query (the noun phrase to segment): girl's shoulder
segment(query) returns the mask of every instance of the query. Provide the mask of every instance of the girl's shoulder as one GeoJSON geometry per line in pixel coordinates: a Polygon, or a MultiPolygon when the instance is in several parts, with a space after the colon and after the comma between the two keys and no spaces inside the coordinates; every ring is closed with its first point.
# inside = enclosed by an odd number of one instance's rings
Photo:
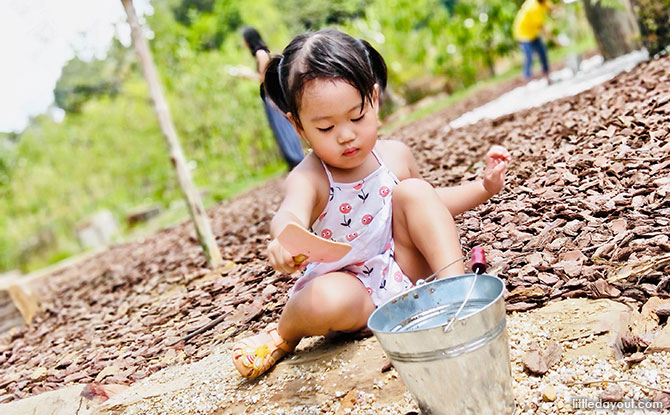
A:
{"type": "Polygon", "coordinates": [[[318,186],[322,182],[328,183],[328,179],[323,166],[319,158],[312,151],[306,155],[300,163],[291,171],[287,177],[287,181],[295,180],[304,181],[308,181],[318,186]]]}
{"type": "Polygon", "coordinates": [[[412,176],[410,170],[414,158],[410,149],[405,143],[395,140],[386,139],[378,141],[375,147],[376,150],[386,165],[396,176],[401,181],[412,176]]]}
{"type": "Polygon", "coordinates": [[[287,197],[293,197],[310,200],[311,206],[311,216],[309,223],[313,223],[316,218],[325,207],[329,197],[329,181],[322,164],[319,158],[312,151],[290,172],[286,180],[287,193],[287,197]]]}
{"type": "Polygon", "coordinates": [[[286,186],[297,190],[302,193],[306,192],[314,194],[317,200],[322,199],[324,194],[328,195],[329,182],[323,166],[319,158],[312,151],[304,157],[304,158],[288,175],[286,179],[286,186]]]}

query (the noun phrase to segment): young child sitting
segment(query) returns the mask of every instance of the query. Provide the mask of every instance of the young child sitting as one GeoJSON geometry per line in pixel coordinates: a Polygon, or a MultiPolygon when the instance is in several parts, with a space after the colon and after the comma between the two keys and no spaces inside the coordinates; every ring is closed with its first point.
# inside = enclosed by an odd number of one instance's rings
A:
{"type": "Polygon", "coordinates": [[[265,76],[265,92],[289,118],[300,135],[313,149],[286,179],[285,197],[271,224],[272,240],[267,249],[270,264],[279,272],[291,273],[304,268],[304,272],[297,280],[276,327],[238,342],[233,348],[233,362],[243,377],[254,378],[263,373],[285,354],[293,351],[301,338],[338,331],[353,332],[366,327],[367,319],[378,305],[413,286],[416,281],[442,269],[436,276],[442,278],[464,273],[460,241],[453,217],[486,201],[503,188],[509,152],[496,145],[486,154],[486,168],[483,180],[449,188],[435,188],[421,178],[417,164],[409,148],[399,141],[378,140],[377,131],[380,94],[386,86],[387,72],[383,57],[368,43],[334,30],[324,30],[298,36],[278,55],[269,62],[265,76]],[[352,250],[341,260],[331,263],[296,264],[291,254],[280,245],[276,237],[291,221],[324,238],[353,245],[352,250]]]}

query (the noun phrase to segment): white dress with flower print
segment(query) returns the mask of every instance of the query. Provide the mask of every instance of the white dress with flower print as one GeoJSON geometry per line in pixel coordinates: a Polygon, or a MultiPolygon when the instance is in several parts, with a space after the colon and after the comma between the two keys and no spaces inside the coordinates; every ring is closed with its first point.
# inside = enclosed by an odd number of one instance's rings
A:
{"type": "Polygon", "coordinates": [[[311,280],[326,273],[337,271],[348,272],[355,276],[363,283],[376,306],[412,287],[412,283],[402,271],[394,258],[394,245],[392,235],[392,211],[391,194],[393,189],[398,183],[397,177],[386,166],[373,149],[372,153],[380,164],[379,168],[363,179],[352,183],[344,183],[334,182],[331,174],[326,165],[322,162],[329,181],[330,191],[329,201],[321,214],[312,225],[310,230],[317,235],[327,239],[352,245],[352,250],[340,261],[329,263],[310,263],[291,291],[291,295],[301,289],[311,280]]]}

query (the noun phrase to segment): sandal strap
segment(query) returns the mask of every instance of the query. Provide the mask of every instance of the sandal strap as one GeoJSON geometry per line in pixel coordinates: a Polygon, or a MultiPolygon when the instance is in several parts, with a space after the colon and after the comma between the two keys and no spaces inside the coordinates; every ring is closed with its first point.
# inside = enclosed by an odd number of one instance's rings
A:
{"type": "Polygon", "coordinates": [[[276,327],[271,329],[267,332],[273,337],[274,346],[279,348],[289,353],[293,351],[293,348],[279,335],[278,330],[276,327]]]}

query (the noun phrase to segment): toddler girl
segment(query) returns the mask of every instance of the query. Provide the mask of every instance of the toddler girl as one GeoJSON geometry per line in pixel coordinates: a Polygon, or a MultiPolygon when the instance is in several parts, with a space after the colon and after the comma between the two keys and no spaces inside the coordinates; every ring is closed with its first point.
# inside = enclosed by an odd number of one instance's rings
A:
{"type": "Polygon", "coordinates": [[[441,278],[465,273],[460,243],[453,217],[486,201],[503,188],[509,152],[496,145],[486,154],[486,169],[483,180],[449,188],[435,188],[421,178],[416,162],[409,148],[399,141],[378,140],[377,133],[380,95],[386,86],[387,74],[383,57],[368,43],[334,30],[324,30],[298,36],[278,55],[269,62],[265,77],[266,93],[288,117],[298,133],[313,149],[286,178],[285,197],[271,224],[272,240],[267,249],[270,264],[279,272],[291,273],[304,268],[304,272],[297,280],[276,327],[238,342],[233,348],[233,361],[240,373],[247,378],[255,378],[267,370],[281,357],[294,349],[301,338],[337,331],[353,332],[366,327],[367,320],[374,309],[388,299],[412,287],[414,282],[440,270],[436,277],[441,278]],[[289,222],[293,222],[324,238],[351,244],[353,249],[339,261],[332,263],[295,264],[292,256],[275,238],[289,222]]]}

